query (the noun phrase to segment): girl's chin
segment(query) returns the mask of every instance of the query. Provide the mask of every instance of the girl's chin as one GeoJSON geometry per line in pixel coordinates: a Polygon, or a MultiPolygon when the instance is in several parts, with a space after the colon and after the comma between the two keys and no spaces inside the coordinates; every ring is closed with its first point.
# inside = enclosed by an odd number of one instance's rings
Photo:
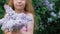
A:
{"type": "Polygon", "coordinates": [[[20,10],[24,8],[20,8],[18,7],[15,9],[20,9],[20,10]]]}
{"type": "Polygon", "coordinates": [[[17,7],[15,8],[17,9],[23,9],[23,7],[19,7],[21,6],[17,7]]]}

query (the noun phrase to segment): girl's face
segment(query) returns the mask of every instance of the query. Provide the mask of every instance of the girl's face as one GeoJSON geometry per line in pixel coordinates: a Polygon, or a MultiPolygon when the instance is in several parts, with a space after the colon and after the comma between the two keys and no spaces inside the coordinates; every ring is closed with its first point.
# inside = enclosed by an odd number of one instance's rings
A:
{"type": "Polygon", "coordinates": [[[13,0],[15,10],[16,9],[24,9],[26,0],[13,0]]]}

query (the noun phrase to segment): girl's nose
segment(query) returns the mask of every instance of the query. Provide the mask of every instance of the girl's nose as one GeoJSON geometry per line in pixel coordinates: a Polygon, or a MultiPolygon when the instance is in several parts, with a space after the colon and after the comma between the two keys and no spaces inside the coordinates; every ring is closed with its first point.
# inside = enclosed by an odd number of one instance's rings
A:
{"type": "Polygon", "coordinates": [[[21,0],[18,0],[18,3],[21,3],[21,0]]]}
{"type": "Polygon", "coordinates": [[[18,1],[18,3],[21,3],[21,1],[18,1]]]}

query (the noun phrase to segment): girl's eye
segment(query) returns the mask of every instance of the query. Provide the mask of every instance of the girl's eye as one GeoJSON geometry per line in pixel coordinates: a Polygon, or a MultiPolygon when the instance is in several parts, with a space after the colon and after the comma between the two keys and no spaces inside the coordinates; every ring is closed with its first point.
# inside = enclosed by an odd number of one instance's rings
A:
{"type": "Polygon", "coordinates": [[[14,0],[16,1],[18,0],[14,0]]]}
{"type": "Polygon", "coordinates": [[[16,1],[18,0],[13,0],[16,1]]]}
{"type": "Polygon", "coordinates": [[[26,1],[24,0],[13,0],[16,1],[26,1]]]}
{"type": "Polygon", "coordinates": [[[26,0],[22,0],[20,1],[24,1],[26,0]]]}

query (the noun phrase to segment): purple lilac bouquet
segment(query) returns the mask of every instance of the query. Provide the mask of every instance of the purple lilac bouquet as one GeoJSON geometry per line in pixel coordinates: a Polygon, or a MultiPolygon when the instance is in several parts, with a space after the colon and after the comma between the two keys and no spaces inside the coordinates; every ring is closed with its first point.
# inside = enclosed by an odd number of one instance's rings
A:
{"type": "Polygon", "coordinates": [[[4,18],[0,19],[0,25],[2,25],[1,30],[2,28],[2,32],[3,31],[7,29],[9,29],[10,32],[11,30],[11,32],[15,30],[16,30],[16,31],[21,29],[25,26],[26,26],[28,22],[32,21],[31,17],[28,16],[28,18],[26,14],[22,13],[18,15],[19,14],[16,14],[14,10],[9,6],[5,4],[4,7],[6,11],[6,14],[4,18]]]}

